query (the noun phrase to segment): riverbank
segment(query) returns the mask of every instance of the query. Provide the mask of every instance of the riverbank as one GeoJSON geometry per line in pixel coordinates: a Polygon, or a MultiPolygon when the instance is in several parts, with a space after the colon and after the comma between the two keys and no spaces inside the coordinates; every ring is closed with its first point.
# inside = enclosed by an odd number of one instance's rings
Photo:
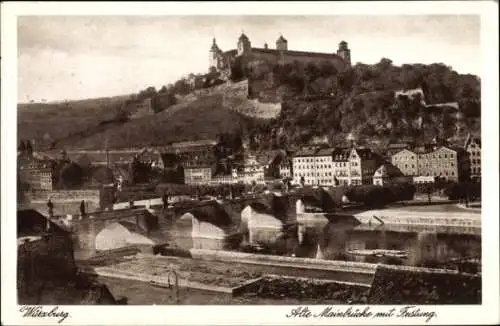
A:
{"type": "Polygon", "coordinates": [[[407,304],[438,304],[442,303],[453,304],[455,299],[457,303],[475,304],[480,303],[481,293],[481,276],[462,273],[455,271],[414,267],[367,264],[361,265],[373,265],[375,273],[370,277],[369,285],[330,279],[325,274],[323,278],[316,278],[304,274],[302,270],[295,270],[293,275],[273,274],[269,273],[269,265],[244,264],[236,262],[170,257],[138,254],[107,266],[104,274],[101,266],[95,269],[96,278],[107,286],[115,297],[127,297],[128,304],[276,304],[386,304],[390,303],[407,304]],[[181,283],[179,288],[175,288],[175,282],[168,280],[168,272],[173,270],[184,280],[197,279],[206,288],[193,287],[187,282],[181,283]],[[214,286],[245,284],[243,289],[237,292],[217,291],[214,286]],[[166,279],[164,286],[156,286],[147,281],[157,279],[159,275],[166,279]],[[255,279],[251,278],[260,275],[255,279]]]}

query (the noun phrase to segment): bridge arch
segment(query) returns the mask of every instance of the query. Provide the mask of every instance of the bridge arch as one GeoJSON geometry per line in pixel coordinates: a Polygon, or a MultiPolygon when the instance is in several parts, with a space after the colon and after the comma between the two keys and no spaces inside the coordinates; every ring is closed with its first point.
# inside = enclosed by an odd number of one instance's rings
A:
{"type": "Polygon", "coordinates": [[[144,235],[137,232],[128,224],[132,223],[125,221],[116,221],[105,226],[96,236],[95,243],[95,247],[97,251],[116,249],[132,245],[155,245],[154,241],[144,235]]]}

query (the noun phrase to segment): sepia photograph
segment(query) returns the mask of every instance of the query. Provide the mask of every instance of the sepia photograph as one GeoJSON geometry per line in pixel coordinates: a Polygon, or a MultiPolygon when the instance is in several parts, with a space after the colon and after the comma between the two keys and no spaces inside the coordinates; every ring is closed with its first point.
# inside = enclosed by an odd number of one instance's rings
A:
{"type": "MultiPolygon", "coordinates": [[[[283,320],[299,317],[332,318],[409,317],[416,323],[435,322],[437,305],[481,307],[485,302],[484,254],[482,193],[485,153],[493,140],[484,136],[484,61],[480,13],[440,14],[326,14],[167,14],[110,15],[86,14],[17,15],[15,80],[17,101],[9,109],[17,127],[8,140],[2,135],[2,166],[4,170],[4,142],[14,142],[18,155],[6,158],[16,170],[7,185],[16,201],[15,216],[8,216],[18,237],[15,268],[17,311],[23,322],[71,322],[68,306],[291,306],[281,312],[283,320]],[[378,313],[371,306],[382,306],[378,313]]],[[[493,181],[497,190],[499,178],[486,177],[486,193],[493,181]]],[[[483,218],[499,220],[491,212],[483,218]]],[[[7,249],[15,255],[14,243],[7,249]]]]}

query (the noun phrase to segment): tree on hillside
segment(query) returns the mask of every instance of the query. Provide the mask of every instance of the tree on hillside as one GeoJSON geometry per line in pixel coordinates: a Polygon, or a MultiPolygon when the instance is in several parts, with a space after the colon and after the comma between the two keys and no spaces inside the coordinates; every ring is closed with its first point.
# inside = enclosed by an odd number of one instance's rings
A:
{"type": "Polygon", "coordinates": [[[83,179],[83,172],[81,167],[77,164],[72,162],[73,163],[66,164],[61,170],[59,174],[59,179],[60,187],[64,189],[72,189],[81,186],[83,179]]]}
{"type": "Polygon", "coordinates": [[[185,95],[191,92],[192,90],[189,84],[185,78],[182,78],[180,79],[174,83],[173,90],[175,94],[184,95],[185,95]]]}

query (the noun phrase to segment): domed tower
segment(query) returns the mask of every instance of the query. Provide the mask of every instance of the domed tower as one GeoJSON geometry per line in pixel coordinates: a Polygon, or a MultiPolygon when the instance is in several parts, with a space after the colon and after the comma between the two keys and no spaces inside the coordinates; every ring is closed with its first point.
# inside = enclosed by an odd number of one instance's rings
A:
{"type": "Polygon", "coordinates": [[[237,51],[238,55],[240,55],[247,54],[251,52],[251,44],[249,38],[243,33],[242,33],[238,40],[237,47],[237,51]]]}
{"type": "Polygon", "coordinates": [[[339,44],[339,47],[337,51],[337,55],[341,57],[345,62],[347,66],[351,66],[351,59],[350,50],[348,47],[348,46],[347,42],[343,41],[342,40],[339,44]]]}
{"type": "Polygon", "coordinates": [[[288,49],[288,43],[286,39],[281,35],[276,42],[276,49],[279,51],[287,51],[288,49]]]}
{"type": "Polygon", "coordinates": [[[222,51],[220,49],[217,45],[216,43],[216,39],[214,37],[213,39],[213,43],[210,49],[209,54],[209,68],[215,67],[217,69],[219,68],[221,63],[220,63],[222,51]]]}

